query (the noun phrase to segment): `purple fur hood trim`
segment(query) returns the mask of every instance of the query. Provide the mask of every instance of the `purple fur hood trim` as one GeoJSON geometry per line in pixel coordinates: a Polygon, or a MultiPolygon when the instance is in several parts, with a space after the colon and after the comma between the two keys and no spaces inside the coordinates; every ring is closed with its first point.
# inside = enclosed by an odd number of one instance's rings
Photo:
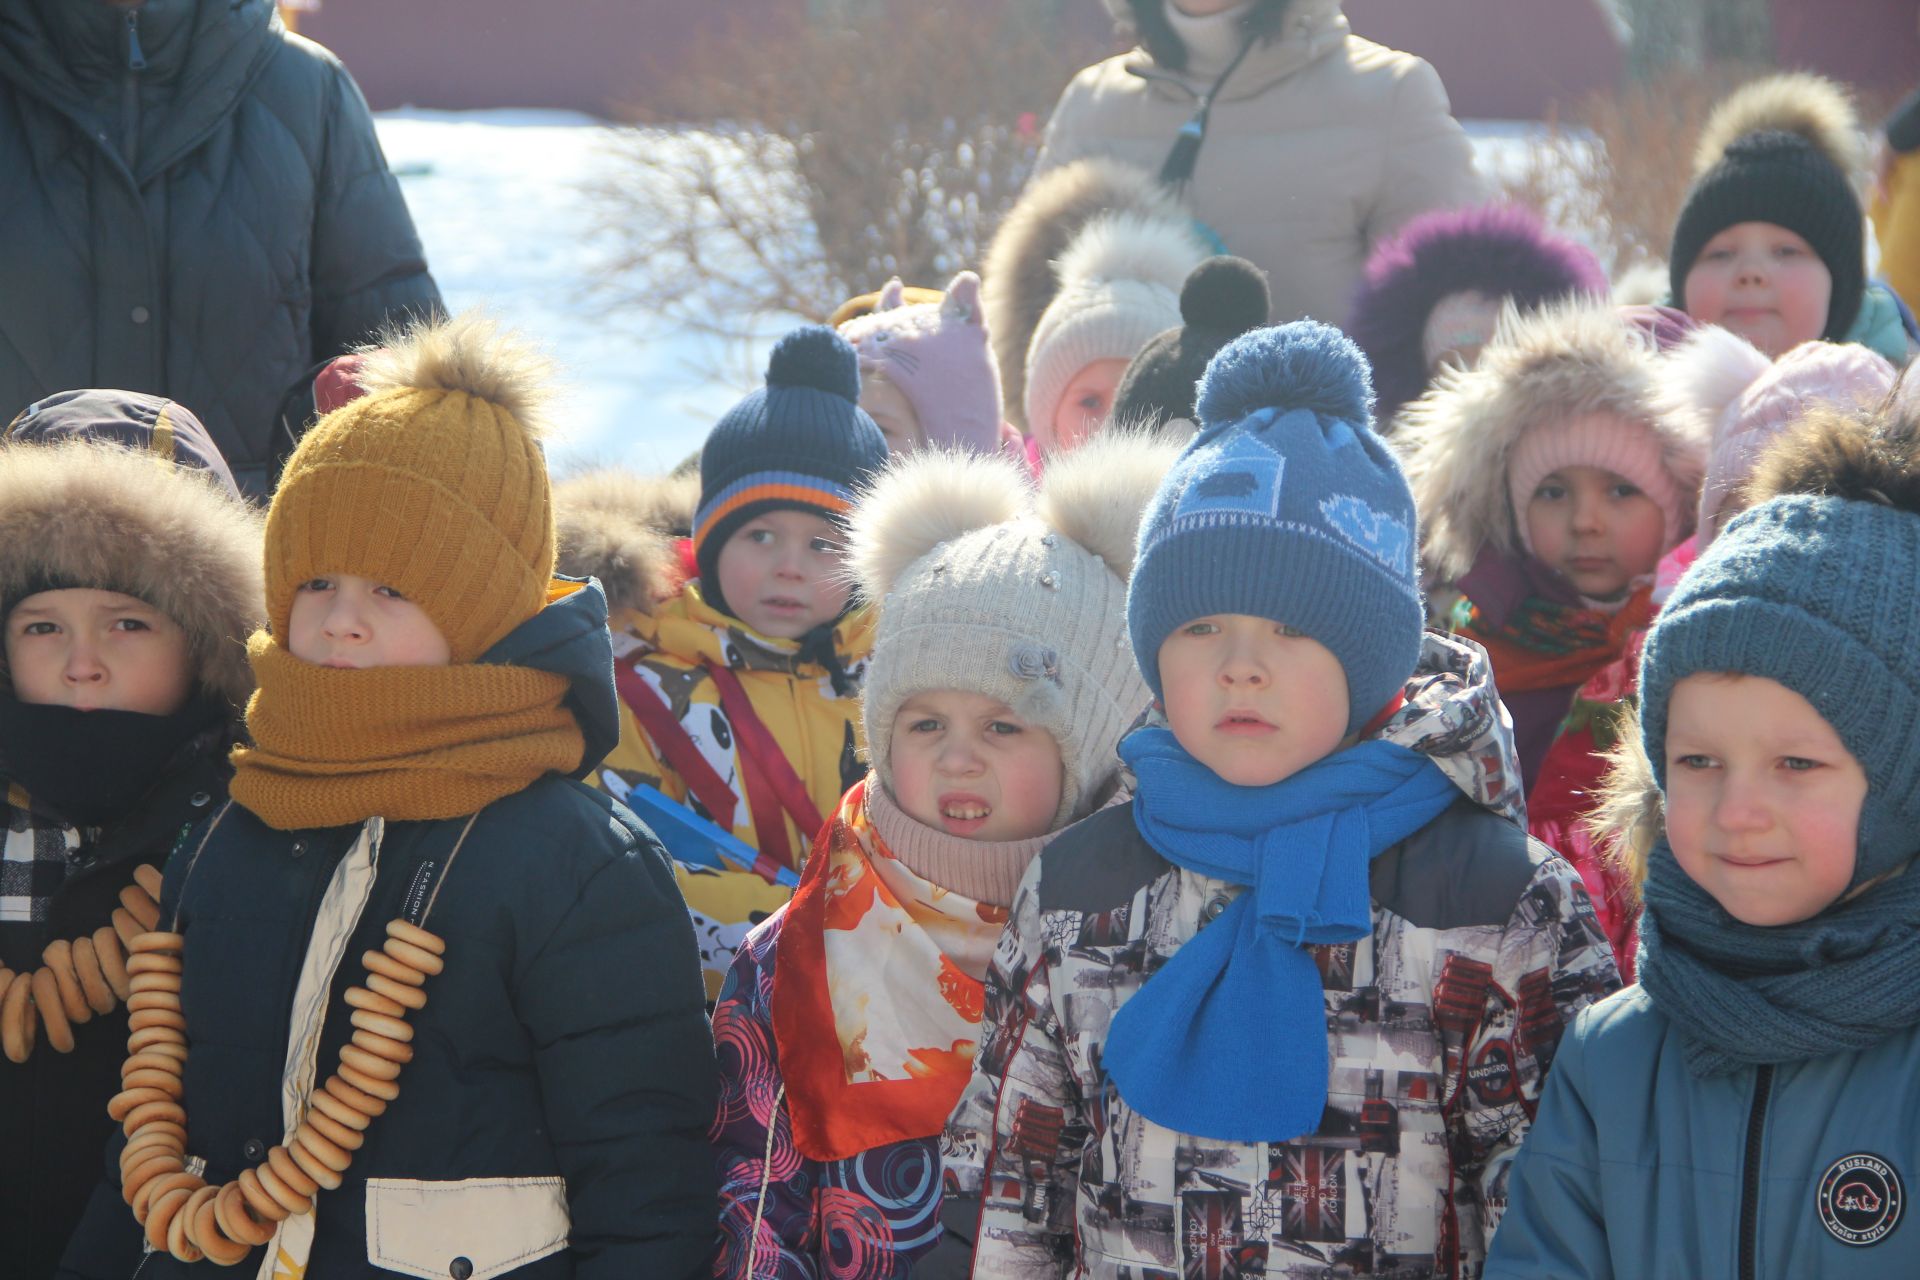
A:
{"type": "Polygon", "coordinates": [[[1512,298],[1524,309],[1579,292],[1605,297],[1609,286],[1603,267],[1586,247],[1549,232],[1534,212],[1520,204],[1497,203],[1464,209],[1433,211],[1411,220],[1394,236],[1374,246],[1345,328],[1373,364],[1378,420],[1384,433],[1402,405],[1420,395],[1428,383],[1422,337],[1435,304],[1449,295],[1469,290],[1512,298]]]}

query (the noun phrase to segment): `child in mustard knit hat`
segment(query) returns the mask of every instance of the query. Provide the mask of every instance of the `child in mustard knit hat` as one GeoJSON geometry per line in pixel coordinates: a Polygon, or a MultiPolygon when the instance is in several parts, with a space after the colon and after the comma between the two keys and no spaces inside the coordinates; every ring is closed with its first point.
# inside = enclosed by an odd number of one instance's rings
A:
{"type": "Polygon", "coordinates": [[[554,530],[540,437],[544,365],[484,320],[466,316],[397,336],[361,370],[367,394],[317,423],[289,461],[267,519],[265,583],[269,624],[247,646],[259,687],[246,712],[253,746],[235,752],[234,800],[168,864],[159,931],[136,942],[130,969],[157,974],[132,1023],[121,1184],[98,1195],[75,1249],[145,1227],[149,1277],[178,1276],[203,1256],[231,1266],[265,1245],[282,1269],[320,1280],[381,1268],[418,1274],[493,1275],[547,1257],[554,1276],[692,1276],[703,1270],[712,1235],[712,1173],[702,1136],[715,1081],[691,932],[665,854],[621,805],[574,780],[612,745],[616,724],[604,595],[596,583],[554,579],[554,530]]]}

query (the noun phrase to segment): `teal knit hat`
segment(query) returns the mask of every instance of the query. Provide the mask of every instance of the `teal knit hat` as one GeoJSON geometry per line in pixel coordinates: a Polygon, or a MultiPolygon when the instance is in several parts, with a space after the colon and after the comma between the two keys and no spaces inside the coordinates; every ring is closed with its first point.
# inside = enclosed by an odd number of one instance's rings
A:
{"type": "Polygon", "coordinates": [[[1853,887],[1906,863],[1920,847],[1920,592],[1920,515],[1879,503],[1831,496],[1778,496],[1736,518],[1685,575],[1665,607],[1646,644],[1641,677],[1643,744],[1663,792],[1667,785],[1664,749],[1670,700],[1676,683],[1690,674],[1712,672],[1767,677],[1803,696],[1833,728],[1866,772],[1870,788],[1861,816],[1853,887]]]}

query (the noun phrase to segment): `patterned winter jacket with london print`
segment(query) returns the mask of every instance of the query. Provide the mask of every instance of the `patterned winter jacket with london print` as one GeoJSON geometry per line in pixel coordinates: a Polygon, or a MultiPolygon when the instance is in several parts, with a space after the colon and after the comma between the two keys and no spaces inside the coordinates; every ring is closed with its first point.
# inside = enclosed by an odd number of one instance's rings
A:
{"type": "Polygon", "coordinates": [[[1407,701],[1380,735],[1432,756],[1463,793],[1450,810],[1372,863],[1373,933],[1360,941],[1315,949],[1324,980],[1331,1060],[1328,1105],[1318,1132],[1286,1143],[1243,1144],[1179,1135],[1145,1120],[1121,1099],[1101,1066],[1106,1032],[1116,1010],[1231,901],[1234,887],[1172,866],[1140,838],[1129,807],[1109,808],[1062,834],[1027,873],[989,972],[977,1070],[943,1140],[950,1193],[985,1187],[973,1276],[996,1280],[1089,1275],[1124,1280],[1477,1276],[1505,1199],[1509,1168],[1531,1121],[1556,1044],[1576,1012],[1619,987],[1614,959],[1575,871],[1527,835],[1510,735],[1478,646],[1429,634],[1407,701]]]}
{"type": "MultiPolygon", "coordinates": [[[[739,742],[709,668],[732,670],[754,711],[800,780],[822,820],[830,816],[843,793],[866,773],[856,756],[857,693],[871,649],[873,625],[870,610],[851,612],[832,632],[833,659],[842,672],[838,684],[822,655],[803,653],[800,642],[762,636],[705,602],[695,580],[649,612],[628,610],[613,620],[614,662],[636,674],[663,699],[704,759],[730,788],[736,801],[730,830],[749,846],[760,848],[753,817],[754,801],[766,804],[770,797],[752,794],[739,742]]],[[[745,934],[787,900],[790,891],[747,872],[721,871],[676,860],[676,876],[693,917],[709,1002],[715,998],[745,934]]],[[[628,786],[647,784],[706,818],[713,819],[641,726],[623,692],[619,743],[603,765],[628,786]]],[[[785,823],[790,859],[797,867],[818,832],[801,830],[789,816],[785,823]]]]}

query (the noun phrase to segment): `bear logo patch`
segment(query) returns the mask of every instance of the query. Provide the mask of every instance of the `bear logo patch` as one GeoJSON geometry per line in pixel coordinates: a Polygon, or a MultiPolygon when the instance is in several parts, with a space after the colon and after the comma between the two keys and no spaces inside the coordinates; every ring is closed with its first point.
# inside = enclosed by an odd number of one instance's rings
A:
{"type": "Polygon", "coordinates": [[[1830,1235],[1845,1246],[1863,1247],[1877,1244],[1896,1229],[1904,1208],[1904,1188],[1898,1173],[1890,1164],[1871,1154],[1856,1153],[1832,1162],[1821,1178],[1816,1194],[1816,1207],[1821,1223],[1830,1235]]]}

